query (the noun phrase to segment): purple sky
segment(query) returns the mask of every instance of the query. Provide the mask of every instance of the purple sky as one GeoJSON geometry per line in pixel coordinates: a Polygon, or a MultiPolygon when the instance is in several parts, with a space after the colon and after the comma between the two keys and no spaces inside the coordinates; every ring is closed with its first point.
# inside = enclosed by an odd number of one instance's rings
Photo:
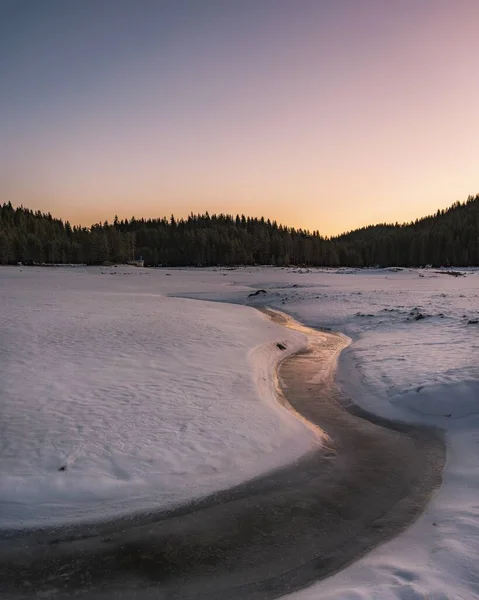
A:
{"type": "Polygon", "coordinates": [[[114,217],[180,215],[201,211],[241,213],[266,217],[330,234],[375,222],[411,220],[479,192],[479,134],[479,3],[475,0],[190,0],[0,0],[0,200],[43,210],[85,225],[114,217]]]}

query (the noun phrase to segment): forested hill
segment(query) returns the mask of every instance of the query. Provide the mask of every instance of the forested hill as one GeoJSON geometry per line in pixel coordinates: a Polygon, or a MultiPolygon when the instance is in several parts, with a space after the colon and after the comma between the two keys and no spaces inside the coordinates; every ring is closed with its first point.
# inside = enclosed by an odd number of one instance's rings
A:
{"type": "Polygon", "coordinates": [[[192,215],[185,220],[167,219],[146,219],[115,220],[111,223],[96,224],[89,228],[75,227],[52,216],[20,207],[15,209],[10,203],[0,206],[0,264],[67,263],[101,264],[106,262],[121,263],[142,256],[146,265],[195,266],[254,264],[332,266],[420,266],[428,264],[436,266],[479,266],[479,194],[428,217],[403,225],[381,224],[360,229],[332,238],[322,237],[319,233],[289,228],[268,220],[225,215],[192,215]]]}

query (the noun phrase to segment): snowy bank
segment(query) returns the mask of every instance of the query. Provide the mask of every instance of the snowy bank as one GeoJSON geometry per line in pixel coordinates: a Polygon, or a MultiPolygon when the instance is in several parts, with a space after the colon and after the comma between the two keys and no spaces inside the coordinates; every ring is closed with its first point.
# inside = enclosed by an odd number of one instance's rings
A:
{"type": "Polygon", "coordinates": [[[278,326],[252,308],[164,297],[147,285],[148,274],[135,276],[135,290],[126,276],[112,280],[87,270],[27,270],[1,269],[0,274],[0,304],[7,318],[1,319],[1,423],[0,527],[22,527],[109,518],[126,513],[167,508],[230,486],[300,457],[320,441],[315,432],[277,403],[275,370],[279,360],[305,346],[305,336],[278,326]]]}
{"type": "Polygon", "coordinates": [[[285,402],[316,427],[325,443],[294,462],[172,512],[62,530],[9,532],[0,548],[0,579],[9,598],[23,597],[26,586],[42,596],[59,597],[77,595],[95,599],[119,595],[139,598],[180,597],[184,600],[215,599],[243,600],[249,598],[268,600],[332,574],[369,550],[400,532],[422,512],[431,494],[440,485],[445,450],[437,431],[422,427],[384,427],[347,411],[335,380],[337,357],[350,340],[339,334],[308,329],[285,315],[267,310],[274,321],[308,335],[308,348],[282,362],[278,375],[285,402]]]}

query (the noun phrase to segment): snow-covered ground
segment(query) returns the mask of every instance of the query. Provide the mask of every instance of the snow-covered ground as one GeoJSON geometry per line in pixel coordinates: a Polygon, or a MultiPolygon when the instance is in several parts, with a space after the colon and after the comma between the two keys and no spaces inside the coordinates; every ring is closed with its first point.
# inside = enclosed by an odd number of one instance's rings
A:
{"type": "Polygon", "coordinates": [[[275,325],[255,310],[240,306],[171,298],[157,293],[157,273],[120,271],[119,277],[103,276],[99,269],[0,269],[0,414],[0,526],[25,526],[109,517],[118,513],[171,506],[239,482],[300,456],[318,442],[317,434],[279,404],[275,394],[275,363],[304,345],[305,336],[275,325]],[[288,348],[280,351],[277,341],[288,348]]]}
{"type": "MultiPolygon", "coordinates": [[[[364,271],[272,270],[248,274],[255,286],[266,291],[248,299],[252,303],[263,303],[286,310],[308,325],[330,327],[348,334],[354,342],[341,356],[338,376],[341,387],[360,405],[377,414],[404,421],[437,425],[446,431],[447,459],[443,485],[433,499],[424,515],[402,535],[376,549],[354,564],[336,575],[288,597],[292,600],[424,600],[479,599],[479,337],[479,270],[469,270],[459,277],[432,270],[378,270],[364,271]]],[[[231,275],[242,285],[245,280],[243,274],[231,275]]]]}
{"type": "Polygon", "coordinates": [[[76,269],[0,269],[1,333],[1,497],[9,499],[7,518],[71,515],[80,515],[81,493],[94,500],[99,512],[146,506],[153,501],[175,502],[233,483],[301,454],[315,443],[314,435],[274,402],[273,364],[284,355],[274,344],[284,341],[289,353],[305,342],[301,335],[275,327],[256,312],[241,306],[193,302],[191,298],[280,308],[312,327],[327,327],[347,333],[354,342],[340,357],[338,379],[345,392],[368,410],[399,420],[434,424],[446,430],[448,451],[444,482],[423,516],[403,534],[327,580],[294,595],[294,600],[331,599],[479,599],[479,323],[479,270],[470,269],[462,277],[435,270],[336,270],[252,268],[196,270],[76,269]],[[68,471],[57,470],[66,461],[68,471]]]}

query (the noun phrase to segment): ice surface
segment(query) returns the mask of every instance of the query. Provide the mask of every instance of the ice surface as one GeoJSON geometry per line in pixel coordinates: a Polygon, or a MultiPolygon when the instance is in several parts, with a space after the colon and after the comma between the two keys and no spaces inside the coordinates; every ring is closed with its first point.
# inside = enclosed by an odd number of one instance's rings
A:
{"type": "Polygon", "coordinates": [[[328,579],[287,597],[293,600],[424,600],[479,599],[479,505],[477,499],[479,487],[479,328],[474,322],[479,316],[479,271],[470,269],[463,278],[429,270],[308,271],[284,274],[271,270],[252,285],[267,288],[268,294],[262,301],[285,310],[310,325],[331,327],[352,336],[353,343],[341,356],[338,376],[341,386],[357,403],[377,414],[399,420],[436,425],[446,431],[447,459],[443,485],[432,500],[423,516],[402,535],[376,549],[350,567],[328,579]],[[425,318],[415,319],[420,312],[425,318]]]}
{"type": "Polygon", "coordinates": [[[479,327],[474,322],[479,318],[479,271],[475,269],[464,270],[464,277],[452,277],[444,271],[424,270],[387,270],[241,269],[227,275],[239,286],[251,285],[253,289],[263,288],[268,293],[250,297],[238,286],[238,292],[224,289],[222,295],[231,301],[266,304],[284,310],[310,326],[330,327],[348,334],[354,342],[340,357],[338,379],[344,391],[363,407],[382,416],[405,421],[436,425],[445,431],[447,446],[447,461],[443,484],[430,503],[424,515],[402,535],[376,549],[351,566],[328,579],[287,597],[293,600],[471,600],[479,598],[479,502],[479,327]]]}

